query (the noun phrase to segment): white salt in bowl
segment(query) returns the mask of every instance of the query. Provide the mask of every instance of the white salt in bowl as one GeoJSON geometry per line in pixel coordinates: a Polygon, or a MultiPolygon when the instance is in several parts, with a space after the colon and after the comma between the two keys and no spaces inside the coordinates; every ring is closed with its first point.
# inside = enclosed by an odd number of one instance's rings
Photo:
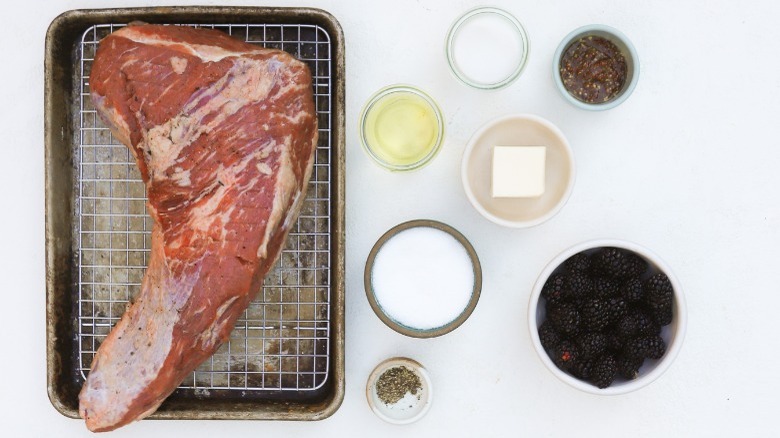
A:
{"type": "Polygon", "coordinates": [[[566,138],[558,128],[547,120],[533,114],[514,114],[497,118],[485,124],[471,137],[464,150],[461,166],[461,177],[464,190],[473,207],[484,217],[499,225],[515,228],[525,228],[538,225],[552,218],[562,209],[572,192],[576,176],[573,152],[566,138]],[[545,177],[545,191],[542,196],[533,198],[493,198],[491,193],[492,151],[493,146],[546,146],[545,177]]]}
{"type": "Polygon", "coordinates": [[[429,374],[421,364],[411,359],[402,357],[397,357],[383,361],[373,370],[367,381],[366,395],[369,406],[376,415],[383,420],[393,424],[410,424],[420,419],[428,412],[433,400],[433,386],[429,374]],[[386,371],[397,366],[403,366],[415,373],[420,379],[421,387],[418,393],[414,395],[407,393],[405,397],[393,404],[389,405],[383,402],[378,396],[376,384],[381,375],[386,371]]]}
{"type": "Polygon", "coordinates": [[[510,12],[494,7],[479,7],[468,11],[457,19],[450,28],[445,41],[445,52],[449,67],[456,78],[470,87],[487,90],[499,89],[507,86],[516,80],[522,72],[528,59],[529,43],[527,34],[521,23],[510,12]]]}
{"type": "Polygon", "coordinates": [[[364,272],[364,286],[369,304],[381,321],[396,332],[415,338],[429,338],[441,336],[454,330],[464,323],[475,309],[481,292],[482,274],[478,256],[469,241],[459,232],[447,224],[431,220],[414,220],[397,225],[382,235],[369,253],[364,272]]]}
{"type": "Polygon", "coordinates": [[[541,272],[533,288],[528,309],[528,323],[532,343],[540,359],[548,370],[561,381],[579,390],[596,395],[618,395],[635,391],[655,381],[671,366],[681,349],[687,326],[687,308],[681,284],[669,266],[657,255],[645,247],[629,241],[614,239],[597,239],[574,245],[553,258],[541,272]],[[647,359],[639,370],[639,376],[632,380],[618,379],[609,387],[602,389],[560,370],[550,358],[541,343],[537,329],[546,318],[545,301],[541,296],[542,289],[548,278],[559,269],[568,258],[581,252],[591,252],[604,247],[613,247],[625,249],[643,258],[648,264],[651,272],[664,272],[671,282],[674,291],[673,308],[673,321],[662,328],[661,335],[667,346],[664,356],[659,360],[647,359]]]}

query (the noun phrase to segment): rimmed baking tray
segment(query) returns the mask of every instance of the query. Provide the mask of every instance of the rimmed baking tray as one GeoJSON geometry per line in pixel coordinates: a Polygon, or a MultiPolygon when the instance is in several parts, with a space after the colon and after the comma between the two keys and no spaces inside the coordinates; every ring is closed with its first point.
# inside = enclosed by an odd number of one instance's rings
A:
{"type": "Polygon", "coordinates": [[[315,420],[328,417],[341,405],[344,389],[344,38],[338,21],[325,11],[307,8],[203,7],[152,8],[84,10],[66,12],[53,21],[46,35],[45,92],[47,332],[48,394],[55,408],[67,417],[78,417],[78,394],[99,345],[139,289],[149,252],[151,221],[146,212],[145,191],[131,155],[102,124],[89,100],[89,71],[98,42],[109,33],[131,21],[216,28],[254,44],[286,50],[311,66],[320,133],[313,175],[302,212],[274,269],[267,276],[262,290],[235,327],[229,342],[192,374],[150,418],[185,419],[260,419],[315,420]]]}

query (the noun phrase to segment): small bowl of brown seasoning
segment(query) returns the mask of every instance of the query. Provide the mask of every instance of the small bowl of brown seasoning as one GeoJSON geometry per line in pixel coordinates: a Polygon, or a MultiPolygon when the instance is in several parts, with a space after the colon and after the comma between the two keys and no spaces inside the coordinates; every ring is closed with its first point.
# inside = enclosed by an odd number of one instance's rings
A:
{"type": "Polygon", "coordinates": [[[374,413],[383,420],[393,424],[408,424],[416,421],[423,417],[429,409],[433,398],[432,384],[428,373],[421,364],[411,359],[402,357],[388,359],[377,365],[369,377],[367,383],[366,392],[368,403],[374,413]]]}
{"type": "Polygon", "coordinates": [[[568,34],[559,45],[553,58],[553,77],[556,85],[564,98],[575,106],[587,110],[606,110],[616,107],[628,98],[636,86],[639,75],[639,60],[636,50],[630,41],[622,32],[609,26],[596,24],[581,27],[568,34]]]}

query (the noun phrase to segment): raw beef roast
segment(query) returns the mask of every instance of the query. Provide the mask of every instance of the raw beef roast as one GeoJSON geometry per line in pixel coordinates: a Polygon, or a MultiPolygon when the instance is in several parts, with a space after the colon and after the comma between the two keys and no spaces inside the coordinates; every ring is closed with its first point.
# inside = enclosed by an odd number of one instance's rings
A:
{"type": "Polygon", "coordinates": [[[91,431],[107,431],[152,414],[170,393],[226,340],[235,323],[262,285],[263,278],[275,261],[303,202],[318,137],[310,73],[306,65],[284,52],[246,44],[217,31],[173,26],[133,25],[110,34],[100,44],[90,74],[90,90],[94,105],[115,136],[132,150],[147,188],[149,212],[154,221],[150,261],[138,296],[99,348],[80,396],[80,413],[91,431]]]}

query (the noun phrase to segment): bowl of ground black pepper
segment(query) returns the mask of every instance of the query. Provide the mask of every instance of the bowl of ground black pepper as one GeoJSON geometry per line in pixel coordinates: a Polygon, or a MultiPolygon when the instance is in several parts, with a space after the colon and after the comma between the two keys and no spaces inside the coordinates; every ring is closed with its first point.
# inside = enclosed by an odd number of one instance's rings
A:
{"type": "Polygon", "coordinates": [[[393,424],[407,424],[415,422],[424,416],[430,407],[433,396],[431,380],[425,368],[419,363],[411,359],[402,357],[396,357],[384,361],[375,368],[369,377],[367,382],[366,393],[369,406],[376,415],[383,420],[393,424]]]}
{"type": "Polygon", "coordinates": [[[606,110],[618,106],[630,96],[636,86],[639,76],[639,59],[636,51],[630,40],[621,31],[605,25],[587,25],[574,30],[563,39],[553,57],[553,72],[554,82],[564,98],[576,107],[588,110],[606,110]]]}

